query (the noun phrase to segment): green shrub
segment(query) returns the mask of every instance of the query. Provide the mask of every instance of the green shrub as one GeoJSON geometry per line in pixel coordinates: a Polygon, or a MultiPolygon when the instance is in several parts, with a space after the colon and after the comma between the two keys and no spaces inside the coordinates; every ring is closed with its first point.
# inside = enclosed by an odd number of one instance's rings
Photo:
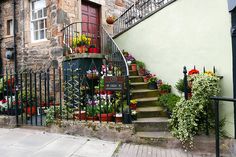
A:
{"type": "Polygon", "coordinates": [[[174,94],[170,93],[169,94],[165,94],[160,97],[159,101],[160,105],[161,105],[167,108],[168,110],[168,111],[172,112],[173,108],[177,105],[176,104],[180,99],[180,97],[174,94]]]}
{"type": "MultiPolygon", "coordinates": [[[[181,93],[185,92],[184,91],[184,80],[183,79],[179,79],[177,83],[175,85],[176,89],[181,93]]],[[[191,90],[190,86],[189,88],[188,86],[188,92],[192,91],[191,90]]]]}
{"type": "Polygon", "coordinates": [[[171,90],[171,85],[167,84],[164,84],[160,85],[160,90],[164,92],[170,92],[171,90]]]}

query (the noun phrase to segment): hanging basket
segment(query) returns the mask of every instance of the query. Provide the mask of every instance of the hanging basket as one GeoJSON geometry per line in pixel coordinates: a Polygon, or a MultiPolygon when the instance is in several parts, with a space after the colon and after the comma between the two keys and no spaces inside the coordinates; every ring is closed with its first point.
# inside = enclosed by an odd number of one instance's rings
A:
{"type": "Polygon", "coordinates": [[[108,16],[106,20],[106,21],[108,24],[112,24],[116,21],[115,20],[114,16],[108,16]]]}

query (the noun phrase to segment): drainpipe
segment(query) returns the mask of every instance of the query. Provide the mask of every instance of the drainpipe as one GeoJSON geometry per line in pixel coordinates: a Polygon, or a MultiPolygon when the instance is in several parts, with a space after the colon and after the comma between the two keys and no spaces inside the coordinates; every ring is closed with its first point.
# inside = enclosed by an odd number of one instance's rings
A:
{"type": "Polygon", "coordinates": [[[16,37],[16,0],[13,0],[13,41],[14,47],[13,45],[14,55],[14,69],[15,77],[14,75],[15,81],[15,93],[16,91],[15,100],[17,104],[16,107],[16,123],[18,126],[18,77],[17,62],[17,52],[16,37]]]}

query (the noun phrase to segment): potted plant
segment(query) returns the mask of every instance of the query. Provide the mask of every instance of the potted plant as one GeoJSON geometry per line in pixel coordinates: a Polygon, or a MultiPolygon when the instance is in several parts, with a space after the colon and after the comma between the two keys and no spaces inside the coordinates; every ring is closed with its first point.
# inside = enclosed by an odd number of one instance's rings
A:
{"type": "Polygon", "coordinates": [[[162,95],[161,95],[159,99],[159,104],[162,106],[166,107],[168,116],[171,117],[172,112],[174,108],[176,105],[176,104],[180,99],[180,97],[174,94],[170,93],[162,95]]]}
{"type": "Polygon", "coordinates": [[[89,53],[98,53],[98,50],[94,44],[90,45],[90,46],[88,50],[89,53]]]}
{"type": "Polygon", "coordinates": [[[84,34],[83,33],[80,37],[80,35],[76,37],[73,38],[72,44],[72,48],[74,48],[75,52],[78,53],[84,53],[88,51],[87,49],[88,49],[87,47],[89,46],[91,42],[91,38],[88,37],[84,34]]]}
{"type": "Polygon", "coordinates": [[[97,70],[98,69],[94,69],[92,70],[88,70],[86,75],[88,79],[97,79],[99,74],[97,70]]]}
{"type": "Polygon", "coordinates": [[[135,59],[132,55],[128,54],[129,55],[125,56],[126,61],[128,65],[130,65],[135,62],[135,59]]]}
{"type": "Polygon", "coordinates": [[[89,120],[97,120],[98,119],[97,115],[98,113],[98,108],[97,104],[93,101],[89,101],[87,106],[86,113],[86,117],[87,115],[86,119],[89,120]]]}
{"type": "Polygon", "coordinates": [[[114,115],[113,112],[113,107],[111,103],[109,101],[108,103],[104,100],[102,100],[100,105],[102,106],[98,106],[98,115],[97,115],[99,119],[99,120],[104,121],[112,121],[113,115],[114,115]],[[101,118],[100,116],[101,113],[101,118]]]}
{"type": "Polygon", "coordinates": [[[137,100],[136,99],[132,99],[130,102],[130,109],[132,110],[136,110],[137,106],[137,100]]]}
{"type": "Polygon", "coordinates": [[[162,94],[166,94],[171,92],[171,85],[167,84],[164,84],[160,85],[160,93],[162,94]]]}
{"type": "Polygon", "coordinates": [[[157,89],[157,79],[156,75],[154,75],[150,74],[149,77],[148,81],[148,85],[149,89],[157,89]]]}
{"type": "Polygon", "coordinates": [[[108,16],[106,20],[107,23],[109,24],[113,24],[115,21],[116,17],[114,16],[108,16]]]}
{"type": "MultiPolygon", "coordinates": [[[[184,80],[183,79],[179,79],[177,83],[175,85],[176,89],[181,93],[184,93],[184,80]]],[[[188,82],[187,93],[188,91],[188,96],[191,97],[191,87],[189,86],[191,86],[190,83],[191,82],[188,82]]]]}
{"type": "Polygon", "coordinates": [[[146,72],[145,68],[145,64],[144,63],[140,61],[136,61],[138,72],[139,76],[144,76],[146,72]]]}

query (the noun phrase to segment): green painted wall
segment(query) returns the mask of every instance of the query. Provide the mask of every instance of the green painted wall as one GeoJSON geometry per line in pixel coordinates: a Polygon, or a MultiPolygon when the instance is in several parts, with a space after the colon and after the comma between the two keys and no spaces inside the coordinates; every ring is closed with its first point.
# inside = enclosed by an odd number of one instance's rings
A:
{"type": "MultiPolygon", "coordinates": [[[[227,9],[227,1],[223,0],[202,0],[177,0],[177,1],[168,6],[115,39],[120,48],[126,50],[134,55],[139,60],[144,61],[148,68],[153,73],[166,82],[174,86],[174,85],[178,79],[183,77],[183,66],[187,66],[189,70],[195,65],[201,70],[205,65],[207,70],[212,70],[212,66],[216,66],[217,74],[224,76],[223,80],[221,82],[223,96],[233,97],[232,64],[232,54],[230,29],[231,25],[230,14],[227,9]]],[[[229,135],[233,135],[233,105],[229,103],[222,104],[220,109],[222,117],[226,117],[227,119],[226,129],[229,135]]],[[[176,92],[176,91],[173,87],[173,91],[176,92]]]]}

